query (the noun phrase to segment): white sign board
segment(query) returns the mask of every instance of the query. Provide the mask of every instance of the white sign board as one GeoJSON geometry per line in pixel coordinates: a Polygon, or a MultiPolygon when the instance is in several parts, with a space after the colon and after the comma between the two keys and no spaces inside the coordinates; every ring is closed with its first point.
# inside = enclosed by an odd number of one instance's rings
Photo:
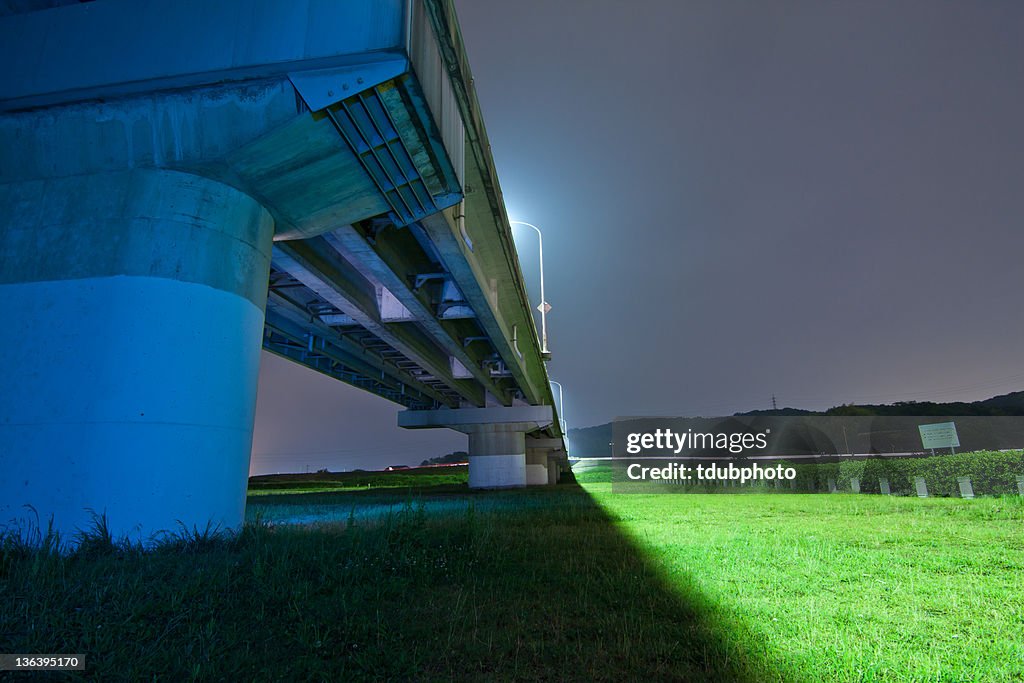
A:
{"type": "Polygon", "coordinates": [[[951,448],[960,446],[954,422],[941,423],[924,425],[919,425],[919,431],[924,449],[951,448]]]}

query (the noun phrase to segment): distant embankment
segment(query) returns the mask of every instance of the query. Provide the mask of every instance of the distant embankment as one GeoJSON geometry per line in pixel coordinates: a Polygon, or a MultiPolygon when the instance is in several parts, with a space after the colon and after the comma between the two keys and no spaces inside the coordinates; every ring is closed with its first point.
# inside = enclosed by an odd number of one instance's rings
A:
{"type": "Polygon", "coordinates": [[[256,495],[298,490],[306,492],[316,492],[351,489],[386,488],[418,488],[449,485],[465,486],[469,480],[467,466],[451,465],[410,468],[384,472],[379,471],[326,472],[262,475],[249,477],[248,494],[256,495]]]}

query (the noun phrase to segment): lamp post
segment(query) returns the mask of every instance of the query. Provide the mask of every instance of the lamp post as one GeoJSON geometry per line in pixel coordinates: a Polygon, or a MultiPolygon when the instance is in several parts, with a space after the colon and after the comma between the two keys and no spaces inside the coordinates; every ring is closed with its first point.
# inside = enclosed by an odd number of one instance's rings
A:
{"type": "Polygon", "coordinates": [[[510,221],[510,224],[524,225],[533,229],[538,234],[540,273],[540,297],[541,301],[537,308],[541,314],[541,353],[545,360],[550,360],[550,353],[547,346],[546,321],[546,313],[551,307],[546,301],[545,297],[544,286],[543,249],[543,243],[542,234],[539,228],[532,224],[520,221],[510,221]]]}
{"type": "Polygon", "coordinates": [[[557,386],[559,391],[559,420],[563,436],[567,436],[567,425],[564,415],[563,390],[562,385],[558,382],[553,380],[549,380],[550,384],[557,386]]]}

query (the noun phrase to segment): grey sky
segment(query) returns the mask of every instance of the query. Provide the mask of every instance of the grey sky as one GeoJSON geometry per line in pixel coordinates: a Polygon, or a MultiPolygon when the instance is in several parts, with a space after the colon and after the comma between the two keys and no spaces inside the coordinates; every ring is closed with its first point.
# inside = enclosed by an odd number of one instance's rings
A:
{"type": "MultiPolygon", "coordinates": [[[[773,392],[782,404],[816,409],[851,401],[978,399],[1024,387],[1024,320],[1019,311],[1024,205],[1024,2],[763,2],[458,0],[457,7],[509,214],[544,229],[552,377],[564,383],[570,427],[601,423],[617,415],[723,413],[769,406],[773,392]]],[[[536,285],[536,236],[527,231],[516,236],[529,285],[536,285]]],[[[380,401],[347,389],[342,414],[380,401]]],[[[308,383],[296,376],[278,378],[297,396],[308,383]]]]}
{"type": "Polygon", "coordinates": [[[380,469],[393,464],[419,464],[422,460],[466,448],[467,436],[444,429],[410,431],[396,427],[398,405],[271,354],[262,352],[251,473],[302,472],[326,468],[335,471],[357,469],[380,469]]]}

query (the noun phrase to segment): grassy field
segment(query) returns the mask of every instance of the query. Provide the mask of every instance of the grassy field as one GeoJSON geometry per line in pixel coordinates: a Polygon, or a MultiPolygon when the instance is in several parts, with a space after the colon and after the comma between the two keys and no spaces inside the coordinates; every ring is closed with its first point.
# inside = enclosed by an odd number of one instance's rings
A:
{"type": "Polygon", "coordinates": [[[751,495],[645,496],[611,495],[607,484],[593,484],[589,489],[621,530],[630,536],[671,586],[697,592],[748,627],[749,634],[768,651],[780,656],[805,680],[854,681],[895,680],[934,681],[1021,681],[1024,677],[1024,509],[1017,499],[978,500],[893,498],[843,495],[751,495]]]}
{"type": "Polygon", "coordinates": [[[321,481],[295,480],[287,487],[250,496],[250,525],[235,539],[178,538],[147,554],[98,536],[70,557],[29,551],[9,537],[0,544],[0,652],[85,652],[91,678],[185,680],[435,680],[1024,681],[1024,505],[1016,498],[964,500],[841,495],[615,495],[599,476],[583,475],[583,484],[505,492],[473,493],[454,485],[322,492],[321,481]]]}
{"type": "Polygon", "coordinates": [[[416,491],[441,487],[465,487],[468,475],[467,466],[423,467],[385,472],[373,471],[338,472],[321,472],[301,474],[263,475],[249,478],[249,497],[284,491],[294,493],[310,493],[365,489],[403,489],[416,491]]]}

